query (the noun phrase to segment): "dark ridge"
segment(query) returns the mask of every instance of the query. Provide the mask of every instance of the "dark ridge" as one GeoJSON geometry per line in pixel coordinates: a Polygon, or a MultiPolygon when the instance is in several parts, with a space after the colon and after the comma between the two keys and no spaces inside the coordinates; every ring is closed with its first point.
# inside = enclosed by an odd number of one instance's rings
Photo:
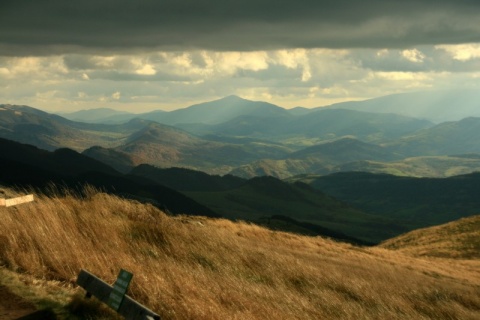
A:
{"type": "Polygon", "coordinates": [[[179,191],[218,191],[227,190],[238,187],[244,183],[244,179],[230,175],[221,176],[217,175],[212,175],[199,171],[183,168],[170,168],[164,169],[145,164],[143,164],[134,168],[130,173],[131,175],[144,177],[163,185],[179,191]]]}
{"type": "Polygon", "coordinates": [[[376,243],[366,241],[349,236],[344,234],[344,233],[333,230],[311,223],[298,221],[290,217],[285,216],[281,215],[274,215],[270,217],[262,219],[263,223],[261,223],[267,227],[275,229],[274,221],[276,220],[285,222],[285,223],[300,227],[309,231],[315,235],[326,237],[357,245],[368,246],[372,246],[376,243]]]}
{"type": "Polygon", "coordinates": [[[445,178],[423,178],[401,177],[385,174],[376,174],[361,172],[344,172],[316,178],[311,184],[313,187],[363,210],[383,216],[410,221],[414,227],[424,227],[447,222],[479,213],[480,205],[480,172],[445,178]]]}
{"type": "Polygon", "coordinates": [[[180,214],[203,215],[211,217],[220,217],[217,213],[174,190],[164,186],[159,185],[149,179],[133,176],[124,176],[107,166],[95,160],[89,158],[69,149],[61,149],[56,152],[50,152],[11,141],[0,139],[0,147],[5,146],[8,151],[0,153],[0,166],[2,170],[0,177],[0,184],[18,189],[28,189],[32,188],[40,192],[47,193],[52,189],[52,185],[75,190],[80,194],[84,186],[88,184],[110,193],[151,203],[162,209],[174,214],[180,214]]]}

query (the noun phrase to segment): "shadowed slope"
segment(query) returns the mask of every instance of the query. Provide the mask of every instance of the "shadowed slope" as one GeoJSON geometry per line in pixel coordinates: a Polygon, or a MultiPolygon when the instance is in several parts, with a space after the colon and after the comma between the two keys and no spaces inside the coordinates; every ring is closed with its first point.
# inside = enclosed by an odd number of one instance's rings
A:
{"type": "MultiPolygon", "coordinates": [[[[291,184],[272,177],[257,177],[247,181],[240,186],[228,190],[216,191],[209,191],[205,190],[185,193],[190,197],[228,218],[245,220],[263,224],[269,226],[269,219],[275,216],[281,216],[321,227],[358,239],[360,243],[376,243],[409,230],[397,222],[387,218],[368,214],[302,183],[291,184]]],[[[317,234],[322,234],[320,227],[317,234]]],[[[288,219],[282,218],[283,221],[288,222],[288,219]]],[[[270,227],[276,228],[276,224],[270,227]]]]}
{"type": "Polygon", "coordinates": [[[167,187],[161,186],[150,180],[136,176],[126,176],[119,173],[110,167],[98,161],[68,149],[59,149],[53,152],[42,150],[35,147],[7,140],[0,139],[0,147],[4,152],[0,153],[0,167],[2,171],[0,177],[0,184],[19,187],[31,187],[46,190],[51,183],[77,188],[85,184],[90,184],[106,191],[146,202],[150,202],[173,213],[180,213],[199,214],[209,216],[218,216],[217,214],[182,194],[167,187]]]}
{"type": "Polygon", "coordinates": [[[411,230],[422,227],[426,227],[448,222],[469,216],[477,214],[480,207],[480,173],[475,173],[445,178],[425,178],[399,177],[391,175],[360,172],[344,172],[321,177],[299,177],[299,180],[307,183],[323,192],[363,210],[379,215],[409,222],[411,230]]]}

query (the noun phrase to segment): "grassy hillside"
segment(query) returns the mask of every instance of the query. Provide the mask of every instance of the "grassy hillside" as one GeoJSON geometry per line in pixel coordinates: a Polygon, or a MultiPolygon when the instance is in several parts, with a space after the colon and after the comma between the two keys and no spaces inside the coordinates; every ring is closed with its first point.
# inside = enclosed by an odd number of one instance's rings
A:
{"type": "Polygon", "coordinates": [[[192,135],[180,129],[156,123],[151,124],[129,136],[126,142],[112,151],[96,147],[86,150],[84,154],[106,163],[124,172],[128,171],[130,165],[136,166],[142,164],[149,164],[165,168],[182,166],[205,171],[214,174],[226,174],[235,166],[247,163],[264,157],[275,158],[281,157],[288,153],[290,149],[277,144],[256,142],[242,143],[230,143],[206,140],[192,135]]]}
{"type": "Polygon", "coordinates": [[[331,161],[340,162],[347,162],[355,160],[362,160],[366,159],[373,160],[390,160],[397,159],[402,156],[395,154],[381,146],[364,142],[350,137],[348,137],[306,148],[288,155],[289,158],[298,159],[306,159],[310,157],[316,157],[325,158],[331,161]]]}
{"type": "Polygon", "coordinates": [[[477,154],[467,154],[465,155],[443,156],[436,156],[414,157],[404,159],[399,161],[383,162],[367,160],[350,162],[335,167],[331,172],[341,172],[354,171],[361,172],[382,173],[400,176],[423,177],[433,177],[435,178],[448,177],[480,171],[480,156],[477,154]]]}
{"type": "Polygon", "coordinates": [[[235,168],[229,172],[232,175],[248,179],[251,178],[261,176],[270,176],[283,179],[302,174],[308,173],[321,174],[327,174],[334,168],[334,164],[321,158],[311,158],[307,159],[286,159],[282,160],[266,159],[257,160],[248,164],[242,165],[235,168]]]}
{"type": "Polygon", "coordinates": [[[259,160],[233,169],[230,173],[245,178],[268,175],[283,179],[298,175],[307,173],[314,174],[326,174],[338,171],[337,168],[352,161],[368,160],[387,161],[401,158],[401,156],[381,146],[367,143],[349,137],[323,143],[302,149],[298,151],[290,153],[280,160],[266,159],[259,160]]]}
{"type": "Polygon", "coordinates": [[[480,215],[465,218],[442,225],[423,229],[418,229],[398,237],[388,240],[381,244],[381,247],[407,253],[410,255],[468,259],[480,259],[480,215]]]}
{"type": "Polygon", "coordinates": [[[132,170],[131,174],[141,176],[184,193],[189,197],[227,218],[234,220],[239,219],[253,222],[277,230],[290,231],[303,234],[328,236],[333,238],[355,243],[368,244],[374,244],[412,229],[408,221],[394,220],[381,216],[368,214],[345,203],[329,196],[305,184],[299,183],[287,183],[273,177],[258,177],[247,180],[230,175],[220,176],[212,176],[201,172],[178,168],[163,169],[145,165],[141,165],[132,170]]]}
{"type": "Polygon", "coordinates": [[[433,127],[421,130],[413,134],[409,134],[398,140],[388,144],[388,146],[397,152],[410,156],[443,155],[453,154],[480,153],[480,118],[476,117],[469,117],[458,121],[441,123],[433,127]]]}
{"type": "MultiPolygon", "coordinates": [[[[404,319],[478,319],[480,312],[480,262],[476,260],[456,260],[412,257],[401,253],[380,248],[361,248],[328,240],[272,231],[252,225],[197,217],[170,217],[153,207],[91,191],[82,201],[70,195],[47,198],[37,194],[36,202],[12,208],[0,207],[0,260],[2,275],[13,270],[26,275],[22,277],[34,292],[41,286],[44,302],[56,297],[60,299],[54,309],[63,319],[73,307],[66,307],[65,293],[76,294],[75,305],[84,300],[84,291],[72,286],[80,269],[85,268],[112,284],[121,267],[134,273],[129,294],[161,315],[162,319],[404,319]],[[43,284],[50,279],[48,287],[43,284]]],[[[81,318],[96,318],[84,313],[81,318]]]]}

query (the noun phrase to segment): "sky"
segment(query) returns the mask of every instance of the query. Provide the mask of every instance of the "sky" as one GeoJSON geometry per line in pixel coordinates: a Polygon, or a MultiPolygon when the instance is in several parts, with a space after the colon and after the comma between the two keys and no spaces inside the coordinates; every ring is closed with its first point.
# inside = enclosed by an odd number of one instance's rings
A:
{"type": "Polygon", "coordinates": [[[361,100],[401,92],[463,88],[480,88],[480,0],[293,0],[96,0],[68,1],[62,0],[0,0],[0,104],[22,104],[52,112],[65,112],[102,107],[137,113],[160,109],[171,110],[235,94],[246,99],[266,101],[287,108],[299,106],[316,107],[344,101],[361,100]]]}

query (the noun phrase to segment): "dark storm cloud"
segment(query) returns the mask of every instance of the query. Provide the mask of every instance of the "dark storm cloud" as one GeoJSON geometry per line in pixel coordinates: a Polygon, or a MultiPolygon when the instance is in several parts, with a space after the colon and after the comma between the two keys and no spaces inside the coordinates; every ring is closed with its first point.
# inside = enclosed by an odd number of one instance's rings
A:
{"type": "Polygon", "coordinates": [[[88,0],[76,1],[54,0],[1,0],[0,5],[0,54],[16,55],[64,53],[69,52],[95,52],[99,53],[144,50],[184,50],[197,49],[220,50],[258,50],[301,47],[306,48],[322,47],[341,48],[368,47],[405,47],[424,44],[480,42],[480,2],[472,0],[363,0],[300,0],[294,1],[272,0],[204,0],[88,0]]]}

